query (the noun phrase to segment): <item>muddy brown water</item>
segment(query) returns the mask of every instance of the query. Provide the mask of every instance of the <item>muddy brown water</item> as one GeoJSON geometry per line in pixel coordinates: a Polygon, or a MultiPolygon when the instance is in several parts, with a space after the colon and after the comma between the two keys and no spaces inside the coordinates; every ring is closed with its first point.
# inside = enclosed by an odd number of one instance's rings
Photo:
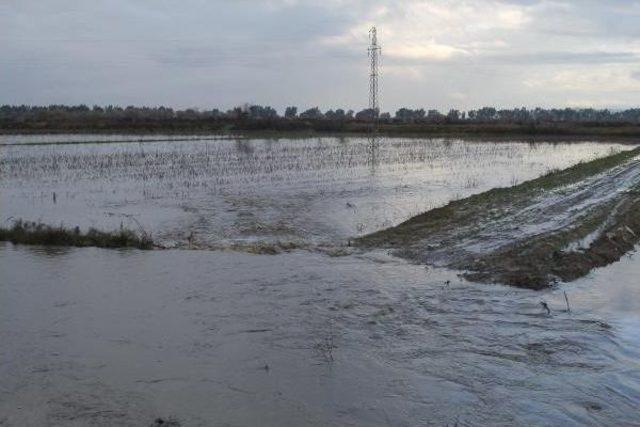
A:
{"type": "Polygon", "coordinates": [[[174,417],[186,425],[608,425],[634,425],[640,406],[640,291],[637,285],[638,261],[632,257],[566,287],[545,293],[466,283],[451,272],[425,269],[382,254],[333,258],[304,251],[273,256],[214,251],[121,251],[93,249],[41,249],[2,244],[0,251],[0,341],[0,421],[5,425],[144,425],[157,417],[174,417]],[[566,313],[563,290],[568,292],[572,313],[566,313]],[[552,309],[549,317],[539,305],[544,299],[552,309]]]}
{"type": "MultiPolygon", "coordinates": [[[[0,242],[0,426],[150,425],[156,417],[174,418],[186,426],[201,425],[635,425],[640,407],[640,265],[635,254],[575,282],[542,292],[468,283],[446,269],[426,269],[381,252],[334,257],[308,250],[269,256],[219,250],[178,250],[152,251],[25,247],[0,242]],[[572,312],[567,312],[563,291],[567,292],[572,312]],[[542,300],[552,309],[549,316],[540,304],[542,300]]],[[[55,224],[64,221],[109,228],[131,218],[164,239],[178,242],[192,230],[204,242],[297,237],[309,242],[337,242],[368,229],[405,218],[414,211],[494,186],[535,177],[550,168],[566,166],[622,147],[591,143],[534,145],[402,140],[397,138],[381,145],[372,164],[368,141],[328,139],[299,141],[194,141],[177,147],[168,143],[3,147],[0,156],[0,216],[3,221],[18,215],[55,224]]]]}

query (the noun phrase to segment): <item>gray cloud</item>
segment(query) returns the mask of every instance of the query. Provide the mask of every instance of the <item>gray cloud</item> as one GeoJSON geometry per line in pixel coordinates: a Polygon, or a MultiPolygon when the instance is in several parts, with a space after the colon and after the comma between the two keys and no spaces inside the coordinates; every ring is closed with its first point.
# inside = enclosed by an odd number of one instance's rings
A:
{"type": "Polygon", "coordinates": [[[554,0],[352,0],[264,0],[187,0],[180,2],[165,0],[49,0],[5,0],[0,6],[0,85],[1,103],[167,104],[179,107],[229,107],[246,102],[270,104],[282,110],[285,105],[363,108],[367,99],[367,27],[378,25],[383,51],[382,99],[385,110],[408,106],[471,108],[487,104],[503,106],[565,105],[634,106],[640,89],[638,76],[640,48],[640,1],[554,0]]]}
{"type": "Polygon", "coordinates": [[[568,51],[558,52],[549,51],[549,52],[516,53],[501,55],[488,55],[486,58],[487,62],[495,61],[496,63],[517,64],[528,64],[532,66],[543,64],[554,64],[558,65],[567,64],[619,64],[640,63],[640,56],[634,52],[607,52],[601,51],[579,52],[568,51]]]}

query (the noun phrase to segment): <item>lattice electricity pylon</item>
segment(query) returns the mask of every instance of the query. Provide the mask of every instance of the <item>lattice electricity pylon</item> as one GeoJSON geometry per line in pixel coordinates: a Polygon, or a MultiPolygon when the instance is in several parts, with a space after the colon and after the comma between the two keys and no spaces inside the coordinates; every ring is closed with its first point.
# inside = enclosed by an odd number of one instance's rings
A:
{"type": "Polygon", "coordinates": [[[378,44],[376,27],[372,27],[369,32],[370,41],[370,45],[368,49],[368,53],[370,61],[369,97],[369,108],[375,112],[376,118],[379,113],[379,98],[378,89],[379,67],[379,59],[381,52],[381,48],[378,44]]]}

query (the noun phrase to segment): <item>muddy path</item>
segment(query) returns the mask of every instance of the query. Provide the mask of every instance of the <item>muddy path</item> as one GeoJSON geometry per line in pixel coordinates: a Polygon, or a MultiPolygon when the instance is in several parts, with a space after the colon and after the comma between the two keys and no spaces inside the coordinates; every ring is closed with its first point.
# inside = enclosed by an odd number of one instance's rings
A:
{"type": "Polygon", "coordinates": [[[570,281],[586,275],[593,269],[615,262],[640,241],[640,149],[634,149],[555,172],[510,188],[500,188],[452,202],[445,206],[414,217],[397,226],[364,236],[356,241],[357,245],[366,248],[382,248],[393,249],[396,255],[426,264],[449,267],[465,271],[464,276],[470,280],[503,284],[540,290],[559,280],[570,281]]]}

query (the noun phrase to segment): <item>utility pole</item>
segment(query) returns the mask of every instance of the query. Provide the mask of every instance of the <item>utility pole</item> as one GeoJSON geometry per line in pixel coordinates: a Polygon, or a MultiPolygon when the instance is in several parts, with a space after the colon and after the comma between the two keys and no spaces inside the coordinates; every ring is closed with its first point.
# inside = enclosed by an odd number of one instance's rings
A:
{"type": "Polygon", "coordinates": [[[378,81],[379,73],[379,57],[381,53],[381,48],[378,44],[376,27],[374,25],[369,32],[370,44],[368,50],[368,54],[370,61],[369,97],[369,108],[374,111],[376,119],[378,117],[379,111],[378,81]]]}

